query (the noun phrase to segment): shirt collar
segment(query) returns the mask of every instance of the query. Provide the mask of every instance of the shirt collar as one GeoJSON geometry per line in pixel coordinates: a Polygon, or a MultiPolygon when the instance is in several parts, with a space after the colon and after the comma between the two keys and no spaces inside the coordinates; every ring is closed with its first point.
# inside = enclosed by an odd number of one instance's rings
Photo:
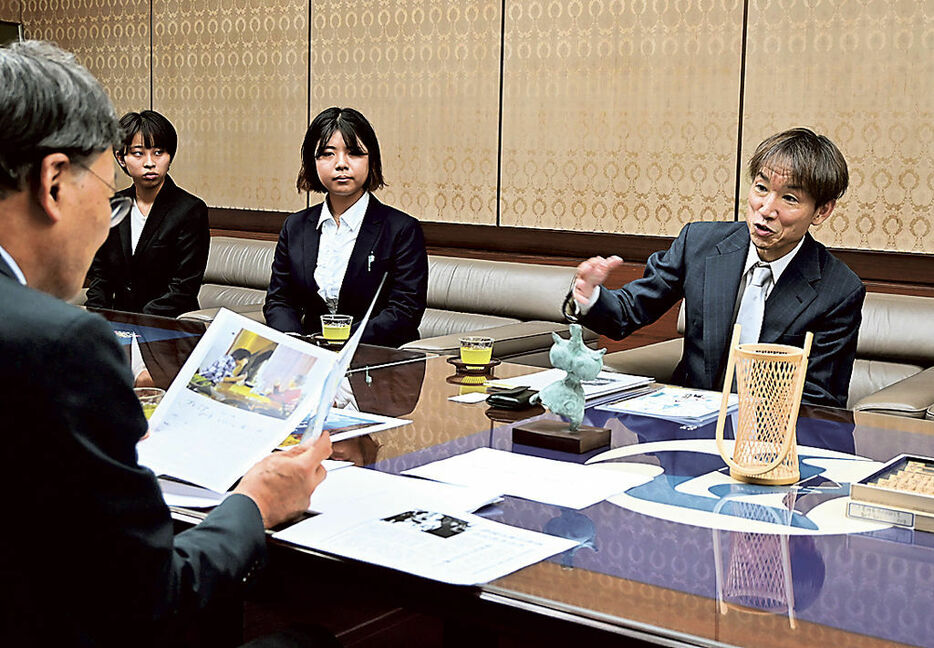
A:
{"type": "MultiPolygon", "coordinates": [[[[368,207],[370,197],[369,192],[364,192],[360,199],[357,201],[341,215],[341,228],[345,225],[352,231],[358,231],[368,207]]],[[[321,211],[316,228],[320,230],[323,224],[329,220],[333,220],[333,216],[328,206],[327,199],[322,204],[321,211]]]]}
{"type": "Polygon", "coordinates": [[[20,268],[11,255],[0,245],[0,258],[2,258],[10,268],[17,279],[23,286],[27,285],[25,276],[20,268]]]}
{"type": "MultiPolygon", "coordinates": [[[[777,284],[779,278],[799,251],[803,245],[805,238],[804,236],[790,252],[776,260],[768,262],[772,275],[772,285],[777,284]]],[[[752,267],[759,263],[763,263],[758,254],[756,247],[750,241],[743,273],[744,278],[752,267]]]]}

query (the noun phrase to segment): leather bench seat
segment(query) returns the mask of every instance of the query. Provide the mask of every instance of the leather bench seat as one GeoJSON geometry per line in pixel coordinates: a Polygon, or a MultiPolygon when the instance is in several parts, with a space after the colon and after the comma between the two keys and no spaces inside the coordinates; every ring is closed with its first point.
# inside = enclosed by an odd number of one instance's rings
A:
{"type": "MultiPolygon", "coordinates": [[[[428,306],[419,328],[420,339],[407,344],[405,348],[450,355],[459,352],[458,338],[467,333],[494,337],[494,357],[540,366],[550,366],[546,357],[552,343],[551,333],[556,332],[566,337],[568,329],[560,307],[576,270],[572,267],[541,265],[429,255],[428,306]]],[[[222,306],[263,322],[262,308],[269,281],[276,242],[216,236],[211,239],[208,262],[199,298],[202,309],[183,314],[178,318],[210,322],[222,306]]],[[[591,346],[596,345],[597,335],[585,330],[584,340],[591,346]]]]}

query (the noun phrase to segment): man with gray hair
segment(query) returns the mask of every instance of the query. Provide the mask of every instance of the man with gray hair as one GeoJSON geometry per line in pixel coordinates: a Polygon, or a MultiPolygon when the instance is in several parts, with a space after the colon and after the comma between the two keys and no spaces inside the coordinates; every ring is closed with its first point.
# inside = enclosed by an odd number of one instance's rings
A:
{"type": "Polygon", "coordinates": [[[0,474],[0,491],[6,494],[8,529],[0,541],[0,582],[4,583],[0,612],[0,645],[171,645],[191,615],[215,599],[235,596],[265,556],[265,530],[305,511],[311,493],[326,474],[320,462],[331,453],[327,434],[315,444],[267,457],[246,473],[235,491],[198,526],[173,537],[173,525],[153,473],[138,464],[135,446],[148,427],[133,390],[129,366],[106,320],[63,302],[79,290],[90,262],[112,226],[128,212],[126,201],[114,201],[112,151],[120,136],[115,112],[101,86],[72,56],[47,43],[27,42],[0,49],[0,272],[0,429],[3,433],[4,468],[0,474]]]}

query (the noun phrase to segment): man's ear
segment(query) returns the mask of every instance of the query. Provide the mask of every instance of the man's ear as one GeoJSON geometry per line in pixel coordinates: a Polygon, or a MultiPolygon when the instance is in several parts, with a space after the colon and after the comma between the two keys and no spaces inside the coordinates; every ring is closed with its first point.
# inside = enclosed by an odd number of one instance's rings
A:
{"type": "Polygon", "coordinates": [[[71,167],[71,161],[67,155],[57,152],[45,156],[39,163],[39,169],[37,193],[37,201],[52,222],[58,222],[62,216],[61,208],[62,190],[64,180],[71,167]]]}
{"type": "Polygon", "coordinates": [[[832,213],[835,207],[836,200],[831,200],[817,208],[811,224],[814,225],[818,225],[825,221],[832,213]]]}

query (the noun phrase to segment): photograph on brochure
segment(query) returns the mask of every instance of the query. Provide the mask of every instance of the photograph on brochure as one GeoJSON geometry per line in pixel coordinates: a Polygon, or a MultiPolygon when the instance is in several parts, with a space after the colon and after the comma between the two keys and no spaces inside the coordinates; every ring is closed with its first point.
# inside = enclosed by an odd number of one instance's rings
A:
{"type": "Polygon", "coordinates": [[[220,340],[220,348],[209,349],[201,367],[192,375],[187,385],[188,389],[222,404],[280,419],[287,419],[304,396],[306,379],[317,361],[317,357],[296,349],[282,346],[253,331],[240,329],[232,343],[220,340]]]}

